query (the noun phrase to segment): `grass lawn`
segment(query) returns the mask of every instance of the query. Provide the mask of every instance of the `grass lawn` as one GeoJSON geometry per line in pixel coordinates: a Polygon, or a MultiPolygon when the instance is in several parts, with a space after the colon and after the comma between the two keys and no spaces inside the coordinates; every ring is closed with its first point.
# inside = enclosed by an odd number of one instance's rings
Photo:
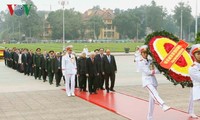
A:
{"type": "MultiPolygon", "coordinates": [[[[78,53],[82,51],[85,45],[87,45],[87,49],[88,47],[89,51],[92,51],[98,48],[102,48],[107,49],[109,48],[112,52],[124,52],[124,48],[127,47],[131,48],[130,49],[130,53],[131,52],[135,51],[136,46],[140,46],[144,44],[145,43],[70,43],[70,45],[73,45],[74,47],[74,51],[78,53]]],[[[34,50],[39,47],[40,49],[41,47],[42,51],[47,50],[45,51],[53,50],[57,52],[62,51],[62,49],[63,45],[60,43],[34,43],[30,44],[0,44],[0,48],[2,45],[2,47],[13,48],[13,47],[20,48],[26,48],[34,50]]],[[[65,44],[66,46],[69,45],[69,44],[65,44]]]]}

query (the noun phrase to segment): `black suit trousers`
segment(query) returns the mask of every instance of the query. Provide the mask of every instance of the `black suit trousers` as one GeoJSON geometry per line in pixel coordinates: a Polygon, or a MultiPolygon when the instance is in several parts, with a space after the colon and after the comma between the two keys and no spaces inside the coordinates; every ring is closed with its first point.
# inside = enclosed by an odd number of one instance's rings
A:
{"type": "Polygon", "coordinates": [[[59,85],[61,81],[62,76],[62,72],[61,69],[58,69],[58,72],[55,73],[56,85],[59,85]]]}
{"type": "Polygon", "coordinates": [[[85,74],[80,74],[79,79],[79,87],[84,90],[86,90],[87,82],[87,78],[85,74]]]}
{"type": "Polygon", "coordinates": [[[91,93],[92,92],[96,92],[97,86],[98,82],[97,84],[96,76],[94,75],[89,75],[88,80],[88,84],[89,92],[91,93]]]}
{"type": "Polygon", "coordinates": [[[111,90],[114,88],[115,80],[115,73],[105,73],[105,82],[106,90],[112,89],[111,90]],[[111,86],[109,88],[109,78],[111,82],[111,86]]]}

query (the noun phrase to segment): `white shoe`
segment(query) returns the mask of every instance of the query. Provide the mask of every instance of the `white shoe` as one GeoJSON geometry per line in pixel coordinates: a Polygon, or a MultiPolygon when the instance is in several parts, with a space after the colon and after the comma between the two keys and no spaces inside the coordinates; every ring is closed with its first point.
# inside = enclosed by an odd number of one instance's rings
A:
{"type": "Polygon", "coordinates": [[[71,94],[74,98],[75,94],[74,93],[71,94]]]}
{"type": "Polygon", "coordinates": [[[198,119],[198,115],[197,117],[194,113],[190,113],[192,114],[189,114],[191,118],[198,119]]]}
{"type": "Polygon", "coordinates": [[[167,111],[172,107],[166,106],[168,105],[164,105],[163,104],[162,109],[165,113],[167,111]]]}
{"type": "Polygon", "coordinates": [[[72,94],[67,94],[68,97],[72,96],[70,95],[72,94]]]}

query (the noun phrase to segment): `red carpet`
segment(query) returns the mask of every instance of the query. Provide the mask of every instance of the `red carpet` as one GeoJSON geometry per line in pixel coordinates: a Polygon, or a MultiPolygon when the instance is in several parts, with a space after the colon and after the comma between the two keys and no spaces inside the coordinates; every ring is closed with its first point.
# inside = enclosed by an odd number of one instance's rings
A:
{"type": "MultiPolygon", "coordinates": [[[[115,113],[125,117],[132,120],[146,120],[146,118],[148,107],[148,102],[142,99],[131,96],[126,95],[121,93],[116,93],[118,92],[113,93],[111,92],[107,94],[106,91],[98,91],[98,94],[93,94],[91,95],[87,92],[79,92],[78,88],[75,93],[76,95],[77,96],[85,100],[102,107],[111,111],[115,113]]],[[[200,120],[200,119],[193,119],[189,117],[187,113],[174,109],[173,108],[166,112],[163,112],[159,106],[160,105],[155,105],[154,114],[154,120],[200,120]]]]}

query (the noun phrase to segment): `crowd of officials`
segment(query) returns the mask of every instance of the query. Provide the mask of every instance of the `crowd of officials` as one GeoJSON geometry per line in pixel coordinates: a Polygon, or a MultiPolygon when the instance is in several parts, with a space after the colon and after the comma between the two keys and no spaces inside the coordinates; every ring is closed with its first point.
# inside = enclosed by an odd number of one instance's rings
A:
{"type": "MultiPolygon", "coordinates": [[[[63,79],[67,89],[78,88],[83,92],[88,92],[88,90],[90,94],[97,94],[97,90],[106,90],[108,94],[110,90],[114,92],[115,77],[116,71],[117,73],[117,68],[114,56],[110,54],[110,49],[104,50],[103,48],[97,49],[87,55],[84,51],[78,56],[72,52],[72,47],[68,47],[62,52],[46,51],[41,52],[41,48],[37,48],[36,51],[25,49],[20,49],[13,47],[15,48],[6,48],[4,52],[5,65],[25,75],[30,76],[34,76],[35,80],[43,80],[44,83],[48,81],[50,85],[54,84],[54,80],[56,83],[56,87],[61,86],[61,80],[63,79]],[[70,68],[70,64],[68,64],[68,57],[71,63],[74,58],[74,67],[76,70],[73,77],[74,79],[74,84],[69,80],[73,79],[65,75],[73,71],[70,68]],[[65,68],[69,70],[66,72],[65,68]],[[62,65],[65,64],[66,66],[62,65]]],[[[67,93],[68,96],[74,96],[74,91],[71,93],[67,93]]]]}

